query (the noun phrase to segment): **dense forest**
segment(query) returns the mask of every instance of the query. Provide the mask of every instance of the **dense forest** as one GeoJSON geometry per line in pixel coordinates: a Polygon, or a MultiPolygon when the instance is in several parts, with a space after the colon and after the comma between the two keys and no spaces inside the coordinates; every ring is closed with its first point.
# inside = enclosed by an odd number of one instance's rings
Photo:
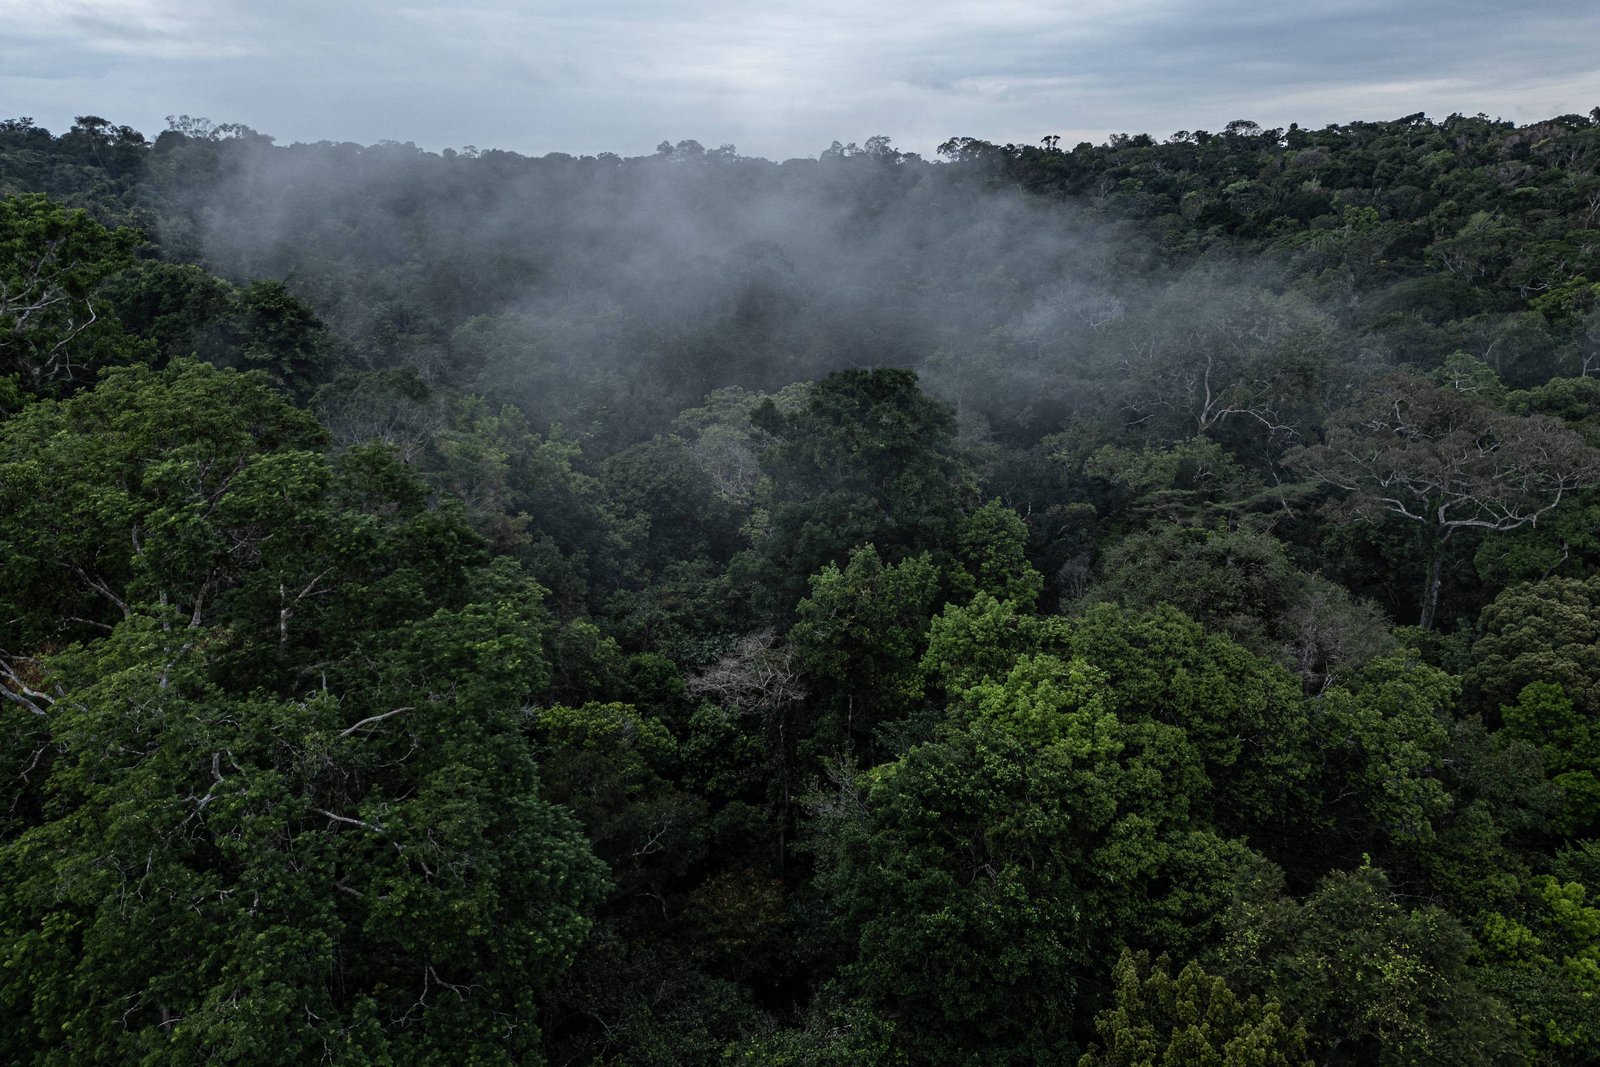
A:
{"type": "Polygon", "coordinates": [[[962,1065],[1586,1064],[1600,1062],[1600,110],[1521,126],[1483,116],[1115,136],[1070,148],[952,138],[928,161],[879,137],[779,163],[681,140],[637,159],[325,143],[281,145],[250,128],[179,116],[156,138],[92,115],[55,134],[22,117],[0,123],[0,1053],[10,1063],[962,1065]]]}

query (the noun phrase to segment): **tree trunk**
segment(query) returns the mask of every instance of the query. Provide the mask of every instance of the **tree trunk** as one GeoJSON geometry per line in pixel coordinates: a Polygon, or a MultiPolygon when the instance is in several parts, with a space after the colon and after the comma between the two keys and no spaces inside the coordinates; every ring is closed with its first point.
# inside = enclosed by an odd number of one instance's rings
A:
{"type": "Polygon", "coordinates": [[[1423,631],[1429,631],[1433,629],[1442,581],[1442,567],[1445,551],[1445,538],[1434,539],[1431,549],[1428,583],[1425,592],[1419,626],[1423,631]]]}

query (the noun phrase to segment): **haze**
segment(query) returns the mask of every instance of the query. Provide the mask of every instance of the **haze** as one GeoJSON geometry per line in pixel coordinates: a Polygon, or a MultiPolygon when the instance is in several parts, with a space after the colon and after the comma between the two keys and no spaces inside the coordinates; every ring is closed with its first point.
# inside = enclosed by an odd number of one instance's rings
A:
{"type": "Polygon", "coordinates": [[[1478,111],[1518,121],[1589,110],[1600,97],[1600,8],[1582,0],[1516,5],[1468,0],[1447,5],[1340,0],[1311,7],[1250,4],[1232,0],[1088,0],[1070,5],[1011,0],[983,3],[893,0],[863,6],[834,0],[752,6],[722,0],[429,4],[284,0],[267,5],[230,0],[0,0],[5,59],[0,68],[0,110],[62,131],[77,113],[101,114],[154,135],[177,112],[248,124],[280,141],[411,141],[431,150],[471,144],[523,152],[648,154],[661,139],[736,144],[743,153],[775,159],[815,155],[831,142],[887,133],[901,149],[929,154],[950,135],[1033,144],[1046,134],[1099,142],[1111,133],[1214,129],[1241,117],[1274,126],[1478,111]]]}

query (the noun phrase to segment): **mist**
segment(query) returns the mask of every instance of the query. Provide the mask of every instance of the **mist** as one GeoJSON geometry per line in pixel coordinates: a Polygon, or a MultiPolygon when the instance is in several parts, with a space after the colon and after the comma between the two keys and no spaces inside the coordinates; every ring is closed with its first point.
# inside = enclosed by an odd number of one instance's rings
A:
{"type": "Polygon", "coordinates": [[[177,146],[173,153],[212,151],[224,177],[181,198],[163,243],[191,246],[213,270],[236,279],[280,276],[313,301],[330,326],[370,367],[409,366],[423,376],[516,402],[541,421],[586,425],[622,417],[643,431],[720,386],[770,390],[850,366],[919,368],[932,390],[1023,426],[1074,400],[1110,325],[1143,303],[1160,249],[1135,231],[968,167],[927,163],[874,140],[873,151],[775,163],[686,143],[652,157],[524,158],[503,152],[439,157],[402,145],[270,145],[260,139],[177,146]],[[974,382],[971,365],[998,346],[1014,352],[1009,382],[974,382]]]}

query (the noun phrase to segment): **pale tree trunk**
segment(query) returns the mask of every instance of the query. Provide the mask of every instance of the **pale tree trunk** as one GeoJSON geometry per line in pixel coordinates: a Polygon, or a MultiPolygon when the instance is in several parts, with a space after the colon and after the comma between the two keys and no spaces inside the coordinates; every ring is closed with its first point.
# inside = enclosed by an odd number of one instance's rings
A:
{"type": "Polygon", "coordinates": [[[1436,534],[1429,537],[1430,545],[1429,573],[1423,601],[1419,627],[1424,631],[1431,631],[1434,626],[1442,583],[1442,567],[1446,551],[1446,547],[1451,531],[1447,531],[1441,536],[1436,534]]]}

